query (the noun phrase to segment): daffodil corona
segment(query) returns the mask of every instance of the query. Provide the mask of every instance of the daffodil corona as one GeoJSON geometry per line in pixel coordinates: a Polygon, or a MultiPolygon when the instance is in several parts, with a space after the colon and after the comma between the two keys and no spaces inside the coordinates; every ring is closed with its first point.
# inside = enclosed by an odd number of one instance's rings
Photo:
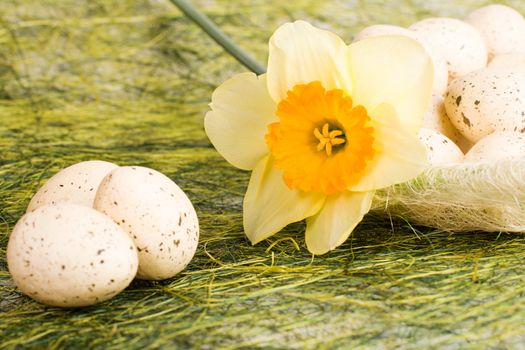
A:
{"type": "Polygon", "coordinates": [[[346,191],[349,186],[357,183],[373,154],[373,129],[370,125],[370,119],[362,106],[353,106],[351,98],[339,89],[326,91],[318,80],[307,84],[296,85],[287,93],[287,97],[278,104],[276,114],[279,118],[279,122],[270,125],[266,140],[270,151],[275,159],[275,167],[284,171],[284,180],[289,188],[309,192],[317,192],[329,195],[342,191],[346,191]]]}
{"type": "Polygon", "coordinates": [[[276,233],[290,223],[306,219],[306,244],[311,253],[322,254],[343,243],[370,208],[375,190],[406,181],[418,175],[426,163],[426,152],[416,135],[431,95],[432,83],[432,66],[429,58],[417,42],[404,37],[380,37],[367,39],[348,46],[336,35],[313,27],[305,22],[300,21],[281,26],[271,38],[267,75],[257,76],[250,73],[239,74],[223,84],[213,93],[210,113],[206,114],[205,129],[216,149],[234,166],[253,171],[244,201],[243,221],[246,234],[254,244],[276,233]]]}

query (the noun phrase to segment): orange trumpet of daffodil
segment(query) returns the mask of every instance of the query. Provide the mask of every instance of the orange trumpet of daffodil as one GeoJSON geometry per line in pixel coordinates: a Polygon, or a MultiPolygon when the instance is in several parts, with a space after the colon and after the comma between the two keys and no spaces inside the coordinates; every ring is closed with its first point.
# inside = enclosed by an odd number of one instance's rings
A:
{"type": "Polygon", "coordinates": [[[313,254],[323,254],[342,244],[370,209],[375,190],[413,179],[426,166],[426,150],[416,137],[431,96],[433,73],[432,63],[425,51],[418,43],[406,37],[390,36],[371,38],[347,46],[338,36],[302,21],[282,25],[270,38],[268,72],[260,76],[250,73],[239,74],[219,86],[212,95],[211,109],[205,117],[205,130],[214,146],[227,161],[239,168],[253,171],[244,200],[243,224],[246,234],[253,245],[278,232],[288,224],[306,219],[306,245],[313,254]]]}

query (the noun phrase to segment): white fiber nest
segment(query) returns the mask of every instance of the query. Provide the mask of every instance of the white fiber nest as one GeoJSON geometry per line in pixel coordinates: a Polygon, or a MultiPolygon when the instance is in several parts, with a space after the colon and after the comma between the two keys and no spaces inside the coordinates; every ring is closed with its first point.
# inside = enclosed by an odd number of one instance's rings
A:
{"type": "Polygon", "coordinates": [[[391,187],[377,193],[373,209],[377,211],[385,211],[393,216],[400,216],[412,223],[445,230],[462,231],[471,231],[476,230],[496,232],[525,232],[525,159],[520,160],[503,161],[487,164],[469,164],[444,167],[433,167],[426,170],[417,178],[409,182],[391,187]]]}

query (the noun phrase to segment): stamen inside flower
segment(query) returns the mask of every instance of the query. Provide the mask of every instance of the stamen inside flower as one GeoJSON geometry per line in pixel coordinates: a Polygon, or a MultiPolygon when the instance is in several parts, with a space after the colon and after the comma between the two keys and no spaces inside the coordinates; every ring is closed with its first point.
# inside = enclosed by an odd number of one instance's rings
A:
{"type": "Polygon", "coordinates": [[[322,132],[319,131],[319,128],[315,128],[314,132],[314,136],[319,140],[319,144],[317,146],[317,151],[321,151],[325,150],[327,155],[330,156],[332,152],[334,146],[338,146],[343,144],[347,141],[344,137],[344,133],[342,130],[336,130],[330,131],[330,125],[326,122],[322,128],[322,132]],[[343,136],[342,139],[338,136],[343,136]]]}
{"type": "Polygon", "coordinates": [[[325,90],[318,80],[307,84],[296,85],[278,105],[276,113],[281,121],[269,125],[266,139],[268,147],[275,160],[275,167],[284,170],[284,179],[288,187],[306,192],[319,192],[328,195],[343,191],[353,184],[357,183],[362,176],[367,165],[374,155],[373,143],[373,129],[370,125],[370,119],[365,108],[361,106],[353,106],[352,99],[339,89],[325,90]]]}

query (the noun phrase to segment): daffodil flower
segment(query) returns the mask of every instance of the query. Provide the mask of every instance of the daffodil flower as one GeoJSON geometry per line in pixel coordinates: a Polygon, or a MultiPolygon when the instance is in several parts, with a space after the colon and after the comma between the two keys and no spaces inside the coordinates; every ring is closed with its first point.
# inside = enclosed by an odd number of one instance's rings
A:
{"type": "Polygon", "coordinates": [[[347,46],[337,35],[315,28],[304,21],[282,25],[270,38],[268,72],[260,76],[250,73],[239,74],[219,86],[212,95],[211,109],[205,117],[205,129],[213,145],[226,160],[238,168],[253,171],[244,200],[243,222],[246,235],[255,244],[273,235],[289,224],[306,219],[306,245],[313,254],[323,254],[343,243],[370,209],[375,190],[410,180],[419,174],[426,164],[426,150],[416,136],[431,95],[433,72],[431,60],[419,44],[408,38],[395,36],[370,38],[347,46]]]}

